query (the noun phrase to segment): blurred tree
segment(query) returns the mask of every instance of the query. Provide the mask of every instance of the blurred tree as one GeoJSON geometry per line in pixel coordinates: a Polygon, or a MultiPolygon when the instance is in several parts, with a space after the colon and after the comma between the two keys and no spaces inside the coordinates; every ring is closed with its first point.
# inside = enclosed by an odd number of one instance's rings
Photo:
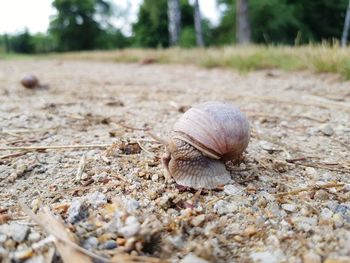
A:
{"type": "Polygon", "coordinates": [[[170,45],[176,45],[178,42],[180,37],[181,31],[181,15],[180,0],[168,0],[168,23],[169,39],[170,45]]]}
{"type": "Polygon", "coordinates": [[[247,44],[251,42],[251,32],[249,15],[248,0],[236,0],[236,25],[237,43],[242,44],[247,44]]]}
{"type": "Polygon", "coordinates": [[[80,50],[86,50],[93,49],[98,47],[98,40],[104,32],[103,30],[109,27],[108,19],[111,13],[111,4],[106,0],[86,0],[82,1],[78,0],[54,0],[52,4],[57,11],[57,15],[53,19],[50,24],[49,31],[56,37],[59,51],[80,50]]]}
{"type": "Polygon", "coordinates": [[[167,0],[144,0],[140,7],[137,22],[133,24],[133,42],[135,46],[144,47],[166,47],[169,45],[168,36],[168,27],[167,4],[167,0]]]}
{"type": "Polygon", "coordinates": [[[348,3],[348,0],[339,0],[335,1],[325,0],[310,1],[306,0],[289,0],[286,2],[294,7],[294,16],[299,21],[298,30],[301,35],[302,41],[303,43],[311,41],[314,42],[318,42],[324,40],[340,39],[342,32],[344,22],[348,3]]]}
{"type": "MultiPolygon", "coordinates": [[[[348,0],[340,0],[336,1],[322,0],[313,1],[307,0],[249,0],[249,13],[251,28],[252,41],[256,43],[270,43],[293,44],[296,42],[300,43],[317,42],[324,40],[330,40],[336,38],[340,38],[348,0]]],[[[217,27],[213,29],[213,38],[214,44],[228,44],[236,41],[236,0],[218,0],[217,2],[219,7],[222,12],[221,22],[217,27]]]]}
{"type": "Polygon", "coordinates": [[[347,45],[349,29],[350,25],[350,0],[349,0],[348,9],[347,7],[346,17],[344,23],[343,34],[342,32],[341,46],[344,47],[347,45]]]}
{"type": "Polygon", "coordinates": [[[196,42],[198,46],[204,46],[204,40],[202,26],[202,22],[200,10],[199,2],[200,1],[196,0],[194,2],[194,22],[195,26],[196,42]]]}
{"type": "Polygon", "coordinates": [[[33,53],[34,51],[34,47],[32,39],[32,37],[29,32],[28,29],[25,29],[23,33],[20,33],[16,35],[10,37],[8,41],[9,43],[9,51],[12,51],[18,53],[33,53]]]}
{"type": "MultiPolygon", "coordinates": [[[[168,47],[169,45],[168,23],[167,4],[167,0],[144,0],[140,7],[137,22],[133,24],[133,36],[132,43],[138,47],[168,47]]],[[[191,32],[185,28],[189,27],[194,28],[193,11],[193,7],[189,4],[187,0],[180,0],[181,18],[181,25],[182,29],[179,41],[179,45],[184,46],[195,46],[195,34],[193,29],[191,32]],[[189,37],[190,33],[194,36],[189,37]],[[183,38],[186,38],[185,44],[183,38]]]]}

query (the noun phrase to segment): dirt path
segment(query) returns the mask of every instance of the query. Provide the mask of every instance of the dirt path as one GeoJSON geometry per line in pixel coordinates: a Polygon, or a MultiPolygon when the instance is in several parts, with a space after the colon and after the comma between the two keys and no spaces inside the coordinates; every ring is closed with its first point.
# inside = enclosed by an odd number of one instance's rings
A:
{"type": "Polygon", "coordinates": [[[191,252],[211,262],[309,262],[322,262],[327,260],[346,260],[326,262],[350,262],[350,82],[340,82],[335,75],[315,75],[305,72],[286,73],[278,71],[263,71],[242,75],[226,70],[205,70],[190,66],[121,64],[49,60],[27,61],[0,61],[0,147],[64,145],[109,144],[115,143],[114,147],[107,149],[91,148],[31,151],[13,150],[0,150],[0,220],[0,252],[4,259],[13,258],[23,260],[37,258],[51,250],[41,250],[21,259],[16,252],[30,250],[32,245],[45,237],[40,227],[29,223],[18,205],[18,198],[22,199],[35,211],[44,205],[61,214],[66,224],[78,237],[81,245],[108,258],[125,253],[150,256],[177,261],[191,252]],[[151,128],[159,135],[167,136],[177,118],[182,114],[179,109],[205,100],[226,100],[234,103],[247,113],[252,127],[252,138],[243,162],[232,167],[233,183],[221,191],[203,191],[199,193],[180,189],[172,182],[165,183],[159,159],[164,149],[141,130],[134,130],[126,127],[151,128]],[[18,81],[26,73],[35,73],[43,83],[49,83],[49,90],[25,90],[18,81]],[[77,171],[84,155],[86,160],[80,180],[76,181],[77,171]],[[13,237],[13,229],[21,229],[25,234],[20,238],[13,237]],[[284,195],[275,195],[297,189],[306,190],[284,195]],[[6,215],[12,217],[6,224],[6,215]]]}

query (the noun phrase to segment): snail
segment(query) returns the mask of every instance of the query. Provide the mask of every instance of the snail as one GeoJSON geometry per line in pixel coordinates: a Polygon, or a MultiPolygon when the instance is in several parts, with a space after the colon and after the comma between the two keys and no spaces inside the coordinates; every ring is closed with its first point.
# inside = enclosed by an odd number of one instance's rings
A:
{"type": "Polygon", "coordinates": [[[38,78],[34,75],[26,75],[21,79],[21,83],[25,88],[32,89],[39,88],[43,89],[47,89],[48,87],[48,85],[44,85],[39,82],[38,78]]]}
{"type": "Polygon", "coordinates": [[[162,161],[166,173],[173,177],[177,184],[196,189],[202,188],[211,189],[224,185],[231,181],[230,172],[226,169],[225,162],[236,159],[241,155],[248,145],[250,134],[250,130],[249,123],[244,113],[240,111],[237,107],[227,103],[215,101],[208,101],[194,106],[184,113],[180,119],[175,123],[171,140],[162,140],[166,147],[166,154],[163,156],[162,161]]]}
{"type": "Polygon", "coordinates": [[[33,89],[39,86],[39,81],[37,77],[33,75],[28,75],[24,76],[21,80],[21,84],[25,87],[29,89],[33,89]]]}

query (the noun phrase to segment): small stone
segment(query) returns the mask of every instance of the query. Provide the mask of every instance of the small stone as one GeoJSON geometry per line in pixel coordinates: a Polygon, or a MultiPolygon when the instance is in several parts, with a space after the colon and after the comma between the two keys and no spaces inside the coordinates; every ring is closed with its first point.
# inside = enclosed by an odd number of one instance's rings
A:
{"type": "Polygon", "coordinates": [[[149,190],[148,195],[151,200],[155,200],[158,196],[156,191],[150,191],[149,190]]]}
{"type": "Polygon", "coordinates": [[[323,262],[326,263],[349,263],[350,261],[350,257],[349,257],[343,256],[345,257],[329,257],[323,262]]]}
{"type": "Polygon", "coordinates": [[[321,256],[317,254],[312,251],[310,251],[306,253],[303,256],[303,263],[319,263],[323,262],[321,260],[321,256]]]}
{"type": "Polygon", "coordinates": [[[138,210],[136,209],[139,209],[140,205],[138,201],[134,199],[126,199],[124,202],[125,207],[128,213],[132,213],[138,210]]]}
{"type": "Polygon", "coordinates": [[[193,218],[191,222],[192,225],[196,227],[200,226],[205,220],[205,216],[206,215],[203,214],[199,215],[193,218]]]}
{"type": "Polygon", "coordinates": [[[301,216],[303,217],[298,217],[292,218],[292,221],[298,229],[299,229],[306,232],[310,231],[317,225],[318,221],[317,216],[309,217],[305,217],[301,216]]]}
{"type": "Polygon", "coordinates": [[[122,235],[126,238],[128,238],[134,236],[139,232],[140,228],[140,224],[137,219],[137,218],[133,216],[129,216],[125,221],[125,226],[121,227],[118,229],[118,233],[122,235]]]}
{"type": "Polygon", "coordinates": [[[273,160],[272,167],[275,171],[282,173],[286,172],[287,170],[288,172],[288,166],[287,162],[280,160],[273,160]]]}
{"type": "Polygon", "coordinates": [[[350,223],[350,205],[344,204],[340,204],[336,207],[335,212],[335,213],[340,214],[347,223],[350,223]]]}
{"type": "Polygon", "coordinates": [[[95,209],[107,203],[107,197],[103,194],[99,192],[94,192],[90,194],[89,194],[86,196],[87,202],[91,204],[94,209],[95,207],[95,209]]]}
{"type": "Polygon", "coordinates": [[[35,256],[30,258],[25,261],[25,263],[43,263],[47,262],[47,258],[46,260],[43,255],[37,255],[39,256],[35,256]]]}
{"type": "Polygon", "coordinates": [[[97,247],[99,242],[97,238],[95,237],[91,237],[87,238],[83,243],[83,246],[84,248],[89,250],[94,249],[97,247]]]}
{"type": "Polygon", "coordinates": [[[88,207],[85,201],[84,201],[77,199],[73,199],[73,200],[68,210],[68,221],[73,224],[87,217],[88,215],[88,207]]]}
{"type": "Polygon", "coordinates": [[[322,201],[327,200],[329,199],[329,195],[328,192],[323,189],[319,189],[321,190],[316,191],[314,195],[314,199],[317,200],[318,200],[322,201]]]}
{"type": "Polygon", "coordinates": [[[208,261],[201,258],[191,253],[187,255],[180,261],[178,262],[180,263],[209,263],[208,261]]]}
{"type": "Polygon", "coordinates": [[[124,225],[122,219],[122,218],[124,215],[124,213],[119,211],[116,211],[108,227],[108,231],[113,232],[117,232],[119,228],[123,226],[124,225]]]}
{"type": "Polygon", "coordinates": [[[281,206],[283,210],[290,212],[294,212],[297,208],[298,207],[294,204],[282,204],[281,206]]]}
{"type": "Polygon", "coordinates": [[[229,195],[241,195],[245,192],[244,191],[243,187],[237,186],[230,184],[229,185],[225,185],[224,188],[224,192],[229,195]]]}
{"type": "Polygon", "coordinates": [[[41,237],[40,233],[36,232],[33,232],[29,234],[28,239],[28,240],[32,242],[36,242],[39,241],[41,237]]]}
{"type": "Polygon", "coordinates": [[[258,230],[252,225],[250,225],[244,230],[243,235],[249,237],[250,237],[256,234],[258,230]]]}
{"type": "Polygon", "coordinates": [[[344,223],[342,216],[339,214],[334,214],[332,218],[335,227],[338,228],[342,227],[344,223]]]}
{"type": "Polygon", "coordinates": [[[0,246],[0,261],[6,258],[8,258],[8,251],[4,248],[0,246]]]}
{"type": "Polygon", "coordinates": [[[304,173],[304,175],[309,176],[307,177],[313,178],[317,177],[318,174],[317,173],[316,169],[312,167],[306,167],[304,173]]]}
{"type": "Polygon", "coordinates": [[[0,243],[4,243],[7,239],[7,236],[4,234],[0,233],[0,243]]]}
{"type": "Polygon", "coordinates": [[[157,174],[153,174],[151,178],[152,181],[154,182],[158,181],[159,177],[157,174]]]}
{"type": "Polygon", "coordinates": [[[322,125],[320,128],[321,132],[325,135],[328,136],[332,136],[334,134],[334,130],[332,126],[329,124],[324,124],[326,125],[322,125]]]}
{"type": "Polygon", "coordinates": [[[29,228],[28,226],[16,223],[11,223],[9,224],[5,224],[0,226],[0,233],[12,238],[15,241],[19,243],[23,242],[27,237],[29,232],[29,228]]]}
{"type": "Polygon", "coordinates": [[[250,256],[253,262],[262,263],[277,263],[279,262],[277,257],[275,255],[268,251],[264,251],[266,252],[257,252],[250,254],[250,256]]]}
{"type": "Polygon", "coordinates": [[[169,242],[175,247],[179,249],[181,249],[183,247],[184,243],[183,239],[182,239],[181,235],[178,235],[174,236],[169,236],[165,239],[169,242]]]}
{"type": "Polygon", "coordinates": [[[109,250],[117,248],[118,245],[117,244],[115,240],[108,240],[103,246],[103,248],[109,250]]]}
{"type": "Polygon", "coordinates": [[[14,259],[19,260],[24,260],[30,258],[33,254],[33,250],[30,248],[26,248],[28,249],[25,249],[14,252],[13,257],[14,259]]]}
{"type": "Polygon", "coordinates": [[[214,212],[221,215],[235,212],[239,208],[236,205],[236,204],[228,202],[223,200],[218,200],[220,201],[216,202],[213,208],[214,212]]]}
{"type": "Polygon", "coordinates": [[[320,215],[320,219],[323,220],[330,220],[332,217],[333,216],[333,212],[329,209],[327,208],[323,208],[321,211],[320,215]]]}

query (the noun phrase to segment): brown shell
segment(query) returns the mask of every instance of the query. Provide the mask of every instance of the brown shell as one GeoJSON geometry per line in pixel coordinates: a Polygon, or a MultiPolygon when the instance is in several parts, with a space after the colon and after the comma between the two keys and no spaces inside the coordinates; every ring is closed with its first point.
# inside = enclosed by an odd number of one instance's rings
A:
{"type": "Polygon", "coordinates": [[[184,140],[205,154],[213,158],[218,159],[230,160],[239,157],[246,148],[248,144],[250,136],[250,132],[249,123],[244,113],[241,112],[237,107],[227,103],[215,101],[211,101],[196,105],[183,114],[183,115],[174,125],[175,136],[184,140]]]}
{"type": "Polygon", "coordinates": [[[21,80],[21,84],[25,87],[31,89],[32,89],[38,86],[39,85],[39,81],[37,77],[33,75],[28,75],[24,76],[21,80]]]}

